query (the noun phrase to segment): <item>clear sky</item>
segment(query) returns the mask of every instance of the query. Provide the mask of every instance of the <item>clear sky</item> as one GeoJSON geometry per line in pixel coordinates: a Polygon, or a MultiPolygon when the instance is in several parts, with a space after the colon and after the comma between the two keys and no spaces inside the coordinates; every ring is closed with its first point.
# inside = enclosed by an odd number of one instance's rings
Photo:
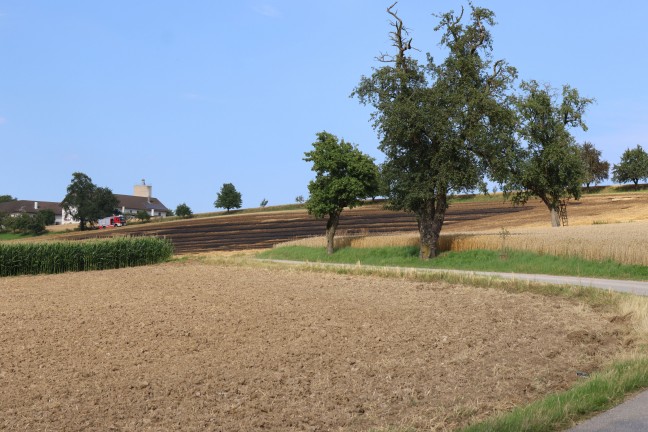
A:
{"type": "MultiPolygon", "coordinates": [[[[114,193],[129,194],[142,179],[153,186],[153,194],[171,209],[184,201],[196,212],[210,212],[221,184],[232,182],[242,194],[244,207],[257,207],[264,197],[273,205],[295,202],[296,195],[307,196],[307,183],[313,176],[302,154],[309,150],[317,132],[325,130],[354,143],[381,162],[383,158],[369,120],[370,109],[349,96],[362,75],[370,75],[380,52],[390,52],[388,1],[364,0],[305,0],[174,1],[0,0],[0,193],[30,200],[61,201],[74,171],[84,172],[99,186],[110,187],[114,193]]],[[[578,141],[590,140],[610,163],[617,163],[623,150],[640,144],[648,148],[648,2],[641,0],[596,1],[572,0],[515,1],[511,0],[476,0],[474,4],[494,10],[499,24],[493,28],[495,58],[503,58],[518,68],[520,79],[533,79],[559,87],[566,82],[597,102],[586,115],[589,132],[574,132],[578,141]]],[[[444,56],[433,28],[438,20],[431,14],[459,8],[467,3],[449,0],[400,0],[397,8],[423,58],[428,51],[439,60],[444,56]]]]}

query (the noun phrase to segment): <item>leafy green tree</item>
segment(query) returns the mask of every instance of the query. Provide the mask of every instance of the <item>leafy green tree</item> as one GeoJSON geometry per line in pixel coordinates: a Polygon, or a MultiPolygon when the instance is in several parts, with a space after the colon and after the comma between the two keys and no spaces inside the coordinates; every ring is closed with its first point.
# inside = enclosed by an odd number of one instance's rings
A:
{"type": "Polygon", "coordinates": [[[268,202],[269,201],[265,198],[264,197],[259,206],[262,208],[265,208],[267,206],[268,202]]]}
{"type": "Polygon", "coordinates": [[[90,177],[83,173],[79,172],[75,172],[72,176],[72,180],[70,184],[67,188],[67,193],[61,204],[65,211],[72,215],[75,220],[79,221],[79,229],[85,230],[88,224],[93,224],[101,218],[111,215],[118,204],[118,201],[109,188],[97,187],[92,181],[90,177]]]}
{"type": "Polygon", "coordinates": [[[521,140],[526,143],[526,148],[521,149],[519,158],[509,182],[504,187],[505,193],[510,196],[515,204],[525,204],[532,195],[540,198],[550,211],[552,226],[557,227],[561,225],[559,217],[559,208],[561,200],[570,198],[579,199],[581,195],[581,186],[586,180],[586,170],[581,158],[581,151],[568,129],[578,127],[586,131],[587,127],[583,120],[585,108],[594,101],[580,96],[577,90],[565,85],[562,90],[562,96],[559,101],[555,90],[548,86],[539,84],[535,81],[521,83],[522,95],[517,98],[520,125],[518,132],[521,140]]]}
{"type": "Polygon", "coordinates": [[[316,174],[315,179],[310,182],[308,186],[310,197],[306,204],[308,212],[318,218],[328,217],[326,228],[327,248],[328,255],[334,252],[334,237],[341,213],[345,207],[352,208],[362,204],[362,200],[375,194],[378,188],[378,170],[371,157],[363,153],[355,146],[342,140],[338,141],[338,137],[326,132],[319,132],[316,140],[313,144],[313,150],[306,152],[304,160],[313,163],[312,169],[316,174]]]}
{"type": "Polygon", "coordinates": [[[295,199],[295,202],[299,204],[303,204],[305,201],[304,197],[302,195],[298,195],[295,199]]]}
{"type": "Polygon", "coordinates": [[[2,223],[6,229],[10,230],[15,233],[40,235],[46,231],[45,223],[40,215],[35,215],[27,213],[23,213],[17,216],[7,216],[4,218],[2,223]]]}
{"type": "Polygon", "coordinates": [[[635,189],[638,189],[638,185],[639,181],[648,179],[648,155],[639,144],[635,149],[626,149],[622,155],[620,163],[613,166],[613,182],[624,183],[633,182],[635,189]]]}
{"type": "Polygon", "coordinates": [[[176,207],[175,214],[180,217],[185,218],[192,218],[193,215],[192,211],[189,206],[185,203],[181,203],[176,207]]]}
{"type": "Polygon", "coordinates": [[[407,54],[412,48],[412,40],[402,21],[394,10],[395,4],[387,9],[392,18],[390,36],[397,53],[378,57],[385,65],[376,69],[370,77],[363,77],[353,93],[363,104],[373,106],[372,121],[381,141],[379,147],[386,155],[382,170],[391,208],[415,213],[419,228],[421,260],[437,256],[439,238],[451,197],[455,193],[479,189],[486,191],[485,175],[500,183],[506,177],[507,161],[514,153],[515,114],[508,91],[516,76],[516,70],[502,60],[495,61],[492,56],[493,41],[488,27],[495,25],[494,13],[488,9],[471,6],[469,22],[464,19],[464,8],[458,16],[453,11],[435,16],[440,20],[435,30],[441,32],[441,43],[448,51],[446,59],[437,64],[429,54],[427,65],[423,66],[407,54]]]}
{"type": "Polygon", "coordinates": [[[48,225],[54,225],[56,220],[56,217],[55,212],[49,209],[45,209],[43,210],[39,210],[36,216],[37,217],[42,221],[43,225],[47,226],[48,225]]]}
{"type": "Polygon", "coordinates": [[[136,213],[136,218],[140,220],[141,222],[146,223],[150,221],[151,217],[151,216],[148,211],[142,210],[138,210],[136,213]]]}
{"type": "Polygon", "coordinates": [[[609,178],[609,172],[610,166],[609,162],[601,159],[601,153],[591,142],[585,142],[580,146],[581,154],[581,158],[586,170],[585,184],[588,190],[592,183],[596,185],[609,178]]]}
{"type": "Polygon", "coordinates": [[[0,203],[5,202],[14,201],[18,199],[9,195],[0,195],[0,203]]]}
{"type": "Polygon", "coordinates": [[[230,183],[227,183],[222,186],[220,191],[217,195],[217,199],[214,203],[215,208],[225,208],[228,212],[233,208],[239,209],[242,205],[242,200],[241,193],[237,191],[234,185],[230,183]]]}

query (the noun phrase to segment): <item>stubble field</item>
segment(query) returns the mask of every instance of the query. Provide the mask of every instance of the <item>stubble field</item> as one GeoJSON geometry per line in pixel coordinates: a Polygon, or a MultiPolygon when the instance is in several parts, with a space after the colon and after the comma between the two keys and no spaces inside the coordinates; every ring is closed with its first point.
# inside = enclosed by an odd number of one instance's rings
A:
{"type": "Polygon", "coordinates": [[[457,285],[257,267],[222,266],[192,260],[145,267],[95,272],[0,279],[0,430],[313,430],[358,430],[405,426],[431,430],[447,430],[571,386],[578,379],[576,371],[593,372],[630,341],[622,320],[592,310],[575,301],[457,285]]]}

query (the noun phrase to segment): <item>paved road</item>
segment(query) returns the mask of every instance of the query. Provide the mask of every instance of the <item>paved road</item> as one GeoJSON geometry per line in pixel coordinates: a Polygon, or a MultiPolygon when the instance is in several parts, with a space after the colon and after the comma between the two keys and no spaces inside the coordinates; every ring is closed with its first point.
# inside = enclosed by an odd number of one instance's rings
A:
{"type": "MultiPolygon", "coordinates": [[[[522,280],[542,283],[591,287],[646,296],[648,296],[648,282],[637,281],[604,279],[579,277],[516,273],[473,271],[458,270],[399,267],[399,269],[410,271],[457,274],[470,276],[472,275],[476,276],[493,277],[516,280],[522,280]]],[[[326,263],[310,263],[311,265],[316,266],[350,268],[358,268],[358,264],[326,263]]],[[[260,260],[264,261],[282,263],[294,265],[303,265],[308,263],[301,261],[277,260],[260,260]]],[[[378,266],[362,265],[361,268],[372,269],[384,269],[384,266],[378,266]]]]}
{"type": "MultiPolygon", "coordinates": [[[[602,413],[572,428],[567,432],[648,432],[648,390],[638,395],[612,409],[602,413]]],[[[560,276],[512,273],[469,271],[437,269],[404,268],[407,270],[472,275],[538,282],[543,283],[571,285],[591,287],[639,295],[648,296],[648,282],[603,279],[560,276]]],[[[358,265],[329,263],[311,263],[315,266],[348,267],[358,267],[358,265]]],[[[262,260],[290,264],[305,264],[302,261],[262,260]]],[[[385,268],[376,266],[361,266],[365,268],[385,268]]]]}

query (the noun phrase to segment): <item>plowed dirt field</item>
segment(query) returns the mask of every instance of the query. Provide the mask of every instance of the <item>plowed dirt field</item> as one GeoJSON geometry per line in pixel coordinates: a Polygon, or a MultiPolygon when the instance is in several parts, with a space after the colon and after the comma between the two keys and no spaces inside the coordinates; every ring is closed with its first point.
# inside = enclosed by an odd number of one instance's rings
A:
{"type": "Polygon", "coordinates": [[[272,269],[220,266],[191,261],[117,270],[0,279],[0,429],[16,431],[83,431],[136,430],[143,431],[358,430],[407,425],[427,430],[447,430],[570,386],[577,380],[576,371],[592,372],[623,344],[624,331],[620,321],[568,300],[455,285],[272,269]]]}
{"type": "MultiPolygon", "coordinates": [[[[52,237],[74,239],[119,235],[159,235],[171,239],[178,254],[209,251],[253,249],[266,248],[280,242],[324,234],[326,221],[315,219],[302,210],[297,211],[237,214],[130,226],[108,230],[66,234],[52,237]]],[[[528,226],[548,226],[550,222],[548,209],[539,200],[532,200],[526,206],[514,207],[509,203],[499,201],[477,202],[459,202],[452,204],[448,211],[443,229],[443,233],[477,231],[528,226]]],[[[622,194],[585,196],[581,201],[568,203],[569,225],[590,224],[597,222],[608,223],[648,219],[648,193],[622,194]]],[[[345,232],[379,233],[417,231],[417,225],[414,217],[410,214],[385,210],[380,204],[343,211],[338,231],[345,232]]]]}

